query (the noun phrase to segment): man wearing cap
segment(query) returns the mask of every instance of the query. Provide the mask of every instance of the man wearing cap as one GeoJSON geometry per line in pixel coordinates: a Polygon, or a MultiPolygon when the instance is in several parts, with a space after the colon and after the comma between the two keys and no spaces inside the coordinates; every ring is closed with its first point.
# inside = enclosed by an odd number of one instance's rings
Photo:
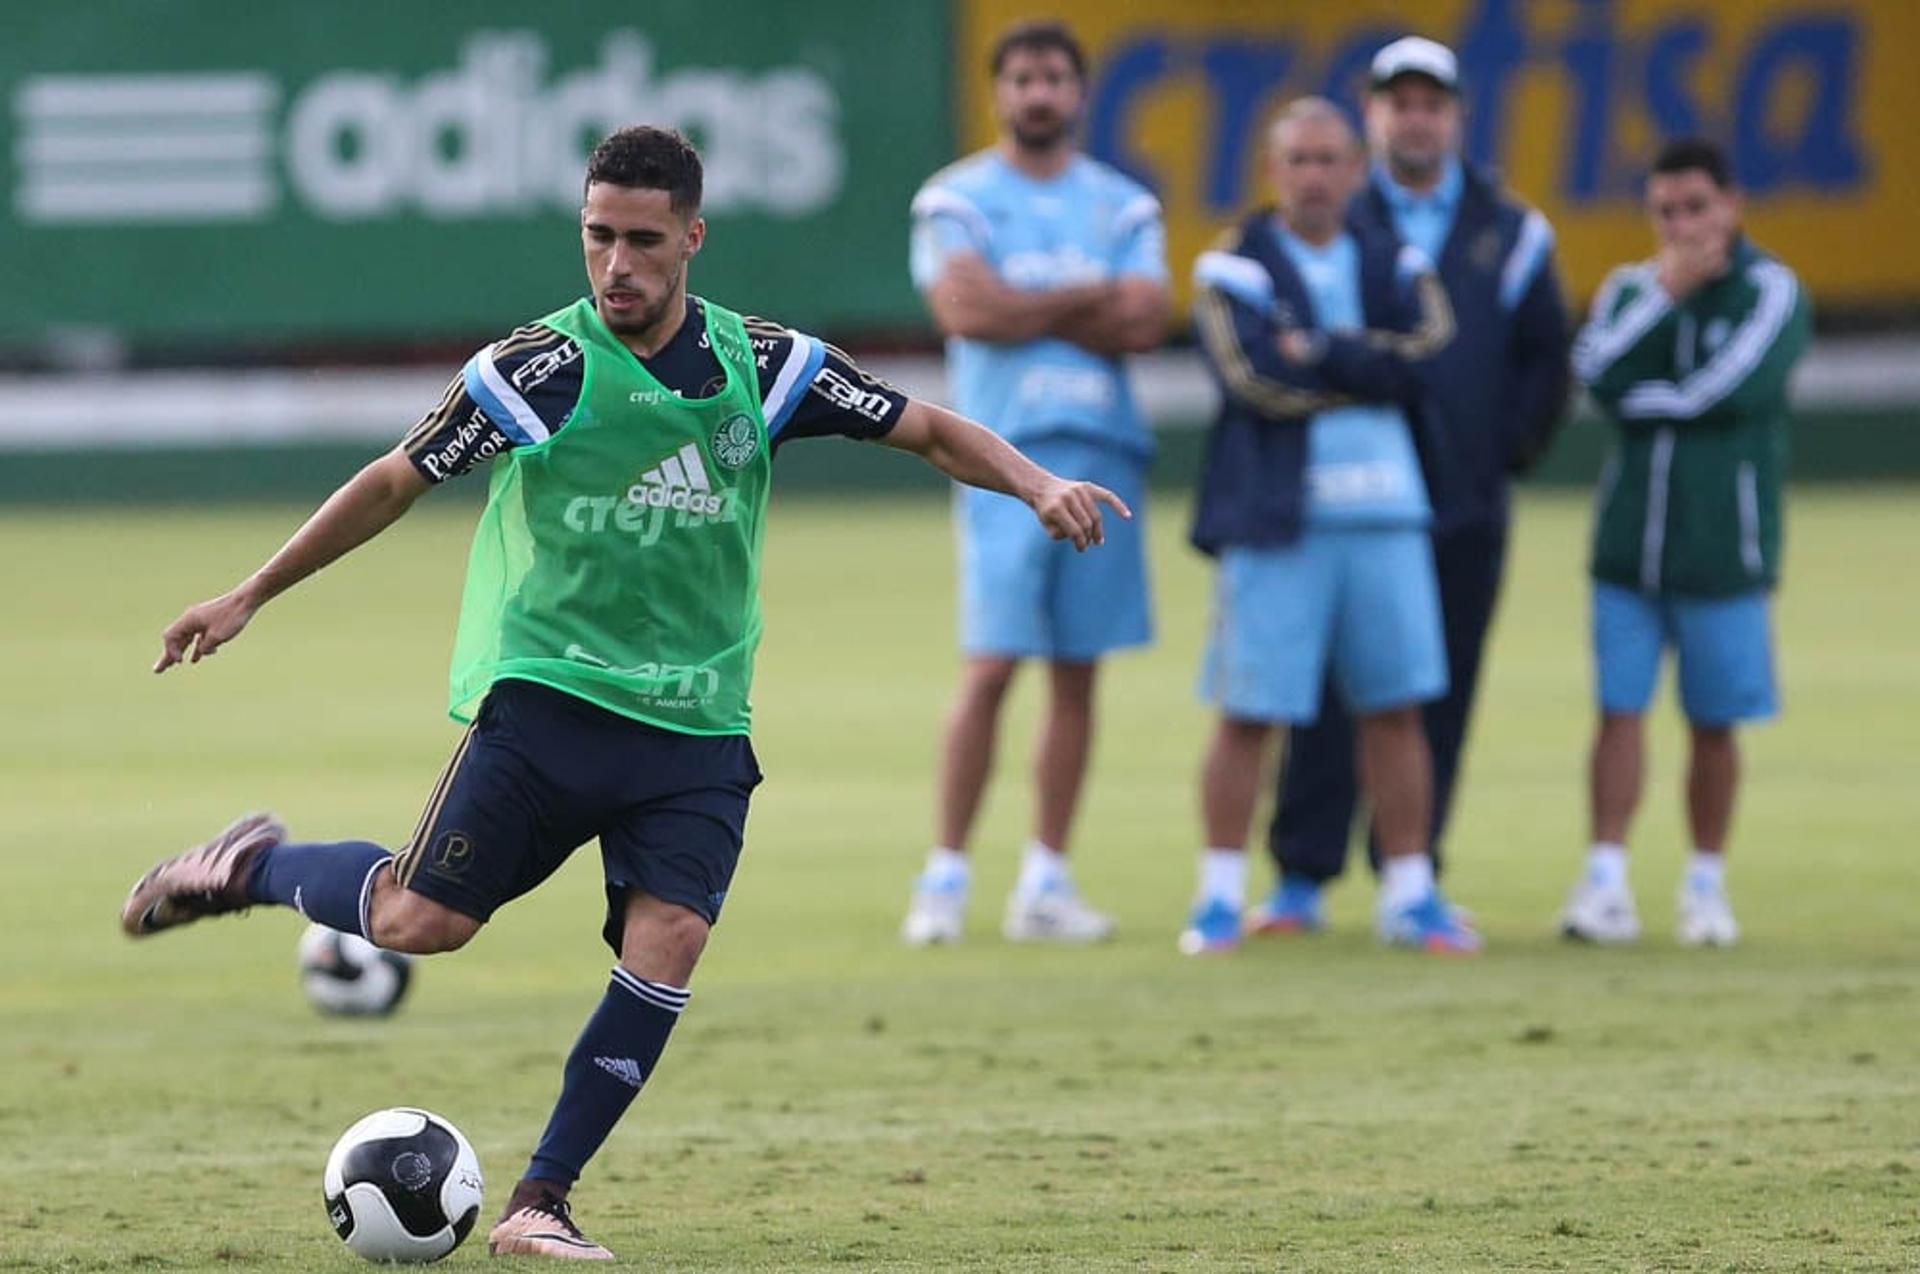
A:
{"type": "MultiPolygon", "coordinates": [[[[1431,529],[1449,667],[1449,691],[1422,710],[1434,764],[1431,848],[1438,863],[1485,642],[1499,590],[1508,536],[1510,477],[1525,470],[1545,451],[1569,396],[1568,322],[1553,260],[1553,231],[1544,217],[1504,192],[1490,175],[1465,162],[1459,152],[1463,111],[1456,58],[1448,47],[1416,35],[1383,47],[1372,61],[1364,119],[1374,160],[1369,181],[1348,212],[1352,226],[1391,233],[1434,260],[1458,320],[1455,339],[1424,366],[1436,431],[1423,456],[1433,512],[1431,529]]],[[[1357,799],[1354,725],[1336,697],[1329,697],[1317,723],[1292,733],[1268,842],[1281,874],[1273,893],[1247,917],[1255,932],[1311,931],[1323,927],[1322,887],[1343,871],[1357,799]]]]}

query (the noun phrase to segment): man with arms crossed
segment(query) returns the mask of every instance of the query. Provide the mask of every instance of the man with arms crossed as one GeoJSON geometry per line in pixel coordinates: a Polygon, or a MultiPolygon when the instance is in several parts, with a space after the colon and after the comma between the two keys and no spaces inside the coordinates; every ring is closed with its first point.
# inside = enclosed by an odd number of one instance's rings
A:
{"type": "MultiPolygon", "coordinates": [[[[1151,442],[1127,385],[1122,356],[1159,344],[1168,302],[1160,205],[1142,186],[1075,150],[1074,135],[1084,104],[1086,60],[1076,39],[1059,23],[1035,22],[1013,27],[998,40],[990,61],[1000,143],[935,174],[913,200],[912,273],[948,343],[950,380],[959,410],[994,427],[1035,461],[1056,472],[1100,482],[1140,509],[1151,442]]],[[[1102,655],[1151,640],[1142,526],[1137,521],[1112,525],[1104,552],[1080,559],[1031,531],[1019,505],[993,493],[963,489],[956,494],[961,579],[962,679],[944,730],[933,850],[916,882],[901,936],[914,946],[960,939],[971,881],[967,846],[993,763],[1001,705],[1022,659],[1046,660],[1050,691],[1034,758],[1034,826],[1002,924],[1008,939],[1078,942],[1106,938],[1113,922],[1081,900],[1065,866],[1068,839],[1092,743],[1096,671],[1102,655]]]]}
{"type": "MultiPolygon", "coordinates": [[[[1381,48],[1372,64],[1364,120],[1376,160],[1367,186],[1349,209],[1351,219],[1395,234],[1434,261],[1457,319],[1456,337],[1427,365],[1426,376],[1437,410],[1438,462],[1425,474],[1434,512],[1432,535],[1449,667],[1449,691],[1422,709],[1434,768],[1432,850],[1437,870],[1485,645],[1500,587],[1507,547],[1510,474],[1523,470],[1543,453],[1566,406],[1568,321],[1552,259],[1553,232],[1544,218],[1502,191],[1489,175],[1465,163],[1459,153],[1463,112],[1455,57],[1443,44],[1409,36],[1381,48]]],[[[1319,721],[1290,733],[1269,840],[1281,876],[1276,888],[1247,918],[1255,932],[1313,931],[1325,926],[1321,888],[1344,870],[1358,797],[1352,723],[1337,697],[1324,697],[1319,721]]]]}
{"type": "Polygon", "coordinates": [[[1741,205],[1724,153],[1710,141],[1672,141],[1659,153],[1646,184],[1646,205],[1659,249],[1653,260],[1617,268],[1601,288],[1574,352],[1574,371],[1617,430],[1615,445],[1600,482],[1592,556],[1592,634],[1600,717],[1590,759],[1592,838],[1587,864],[1560,918],[1567,937],[1598,942],[1631,942],[1641,930],[1626,871],[1626,839],[1644,782],[1644,722],[1666,646],[1676,650],[1680,700],[1691,729],[1686,805],[1694,852],[1677,899],[1676,935],[1684,945],[1732,945],[1739,934],[1725,887],[1724,864],[1739,771],[1735,727],[1776,714],[1769,595],[1778,581],[1790,372],[1807,344],[1809,304],[1792,271],[1746,238],[1740,226],[1741,205]]]}
{"type": "Polygon", "coordinates": [[[602,1001],[572,1048],[551,1120],[488,1242],[493,1253],[610,1260],[571,1220],[568,1191],[652,1073],[689,995],[688,982],[724,900],[739,855],[750,793],[761,777],[749,740],[749,686],[760,627],[757,584],[772,450],[790,438],[839,432],[916,452],[958,481],[983,483],[1026,501],[1049,532],[1084,547],[1102,540],[1101,501],[1126,512],[1111,492],[1044,472],[984,427],[880,385],[819,340],[688,295],[687,268],[705,240],[700,157],[679,133],[637,126],[604,139],[589,160],[580,232],[592,294],[482,349],[407,441],[354,476],[259,570],[225,595],[188,608],[165,632],[156,671],[213,654],[239,634],[262,605],[392,525],[432,485],[488,459],[493,479],[470,554],[450,681],[450,713],[469,724],[409,843],[396,854],[370,842],[294,843],[270,815],[248,815],[199,848],[159,863],[133,886],[121,918],[134,938],[256,905],[280,905],[393,950],[427,954],[463,947],[499,907],[541,885],[584,840],[599,838],[606,875],[605,937],[619,959],[602,1001]],[[863,383],[866,409],[848,407],[847,382],[863,383]]]}
{"type": "Polygon", "coordinates": [[[1480,939],[1437,889],[1428,852],[1433,778],[1420,706],[1446,692],[1447,673],[1416,427],[1427,397],[1420,366],[1453,338],[1453,318],[1442,287],[1425,256],[1380,228],[1343,225],[1345,207],[1363,177],[1359,145],[1343,114],[1323,98],[1289,104],[1267,134],[1267,164],[1278,208],[1259,210],[1196,262],[1196,314],[1204,349],[1224,392],[1219,419],[1210,437],[1192,540],[1219,560],[1216,610],[1201,692],[1222,711],[1201,775],[1205,832],[1198,895],[1180,946],[1189,953],[1228,950],[1240,942],[1245,885],[1245,842],[1275,725],[1312,723],[1329,675],[1357,721],[1359,764],[1385,862],[1376,915],[1376,932],[1387,943],[1448,952],[1473,952],[1480,939]]]}

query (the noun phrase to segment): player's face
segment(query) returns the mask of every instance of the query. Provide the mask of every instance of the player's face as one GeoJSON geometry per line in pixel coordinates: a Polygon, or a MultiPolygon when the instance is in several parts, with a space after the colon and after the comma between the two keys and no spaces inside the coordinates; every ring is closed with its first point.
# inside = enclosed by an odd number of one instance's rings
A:
{"type": "Polygon", "coordinates": [[[671,209],[669,192],[595,182],[589,186],[581,218],[585,263],[598,312],[611,331],[632,333],[652,330],[683,300],[686,265],[704,240],[705,222],[699,216],[685,217],[671,209]]]}
{"type": "Polygon", "coordinates": [[[1396,176],[1419,181],[1429,180],[1458,148],[1461,128],[1461,109],[1458,97],[1421,75],[1404,75],[1369,95],[1366,106],[1366,126],[1370,147],[1386,160],[1396,176]]]}
{"type": "Polygon", "coordinates": [[[1047,150],[1064,143],[1077,125],[1084,97],[1084,87],[1067,53],[1056,49],[1014,50],[1009,53],[993,83],[996,114],[1002,132],[1025,150],[1047,150]]]}
{"type": "Polygon", "coordinates": [[[1269,172],[1281,218],[1294,232],[1316,239],[1331,233],[1339,225],[1348,201],[1359,185],[1362,165],[1353,134],[1343,123],[1330,119],[1308,118],[1289,121],[1277,127],[1271,136],[1268,155],[1269,172]]]}
{"type": "Polygon", "coordinates": [[[1729,242],[1737,231],[1739,216],[1739,199],[1733,191],[1719,187],[1705,171],[1694,169],[1652,175],[1647,182],[1646,204],[1656,235],[1662,244],[1692,249],[1729,242]]]}

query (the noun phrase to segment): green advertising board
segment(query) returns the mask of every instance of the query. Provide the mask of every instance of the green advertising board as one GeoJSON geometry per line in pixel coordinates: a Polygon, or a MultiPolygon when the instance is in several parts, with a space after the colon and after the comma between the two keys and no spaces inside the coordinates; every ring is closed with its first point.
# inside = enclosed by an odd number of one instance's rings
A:
{"type": "Polygon", "coordinates": [[[583,158],[599,135],[636,121],[681,127],[705,155],[708,244],[696,267],[696,286],[738,308],[837,331],[922,320],[905,271],[907,205],[920,180],[951,157],[946,4],[872,5],[855,0],[529,4],[468,0],[460,4],[91,0],[83,5],[14,6],[0,41],[0,96],[11,161],[0,174],[0,342],[18,344],[58,329],[105,329],[147,342],[421,338],[491,331],[554,308],[581,284],[576,224],[583,158]]]}

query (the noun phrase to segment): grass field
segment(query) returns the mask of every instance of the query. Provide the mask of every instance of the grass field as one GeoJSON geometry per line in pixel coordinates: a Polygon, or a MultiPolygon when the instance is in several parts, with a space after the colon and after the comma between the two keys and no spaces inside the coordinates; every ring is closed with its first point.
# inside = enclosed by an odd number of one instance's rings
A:
{"type": "MultiPolygon", "coordinates": [[[[1583,843],[1582,760],[1588,724],[1581,501],[1553,496],[1525,503],[1455,836],[1453,891],[1481,917],[1491,950],[1470,963],[1382,952],[1368,938],[1365,881],[1338,890],[1334,932],[1198,962],[1174,954],[1197,842],[1192,781],[1208,720],[1189,692],[1205,622],[1206,570],[1182,545],[1183,505],[1153,509],[1161,643],[1113,665],[1080,842],[1082,885],[1122,920],[1121,940],[1097,951],[1010,949],[996,931],[1025,817],[1026,694],[983,831],[972,940],[956,950],[904,952],[892,936],[927,833],[932,741],[953,673],[948,530],[940,501],[779,505],[769,542],[757,744],[766,772],[740,877],[666,1063],[575,1196],[584,1225],[636,1267],[669,1270],[1908,1270],[1920,1268],[1920,888],[1920,602],[1912,585],[1920,491],[1886,487],[1798,492],[1781,627],[1787,718],[1752,736],[1732,884],[1747,940],[1733,952],[1681,952],[1667,935],[1682,849],[1674,720],[1663,711],[1635,878],[1650,939],[1628,952],[1567,949],[1550,925],[1583,843]]],[[[319,1204],[319,1168],[336,1133],[369,1108],[406,1102],[442,1111],[475,1141],[498,1203],[544,1120],[571,1037],[604,985],[596,854],[586,853],[462,952],[422,967],[414,1000],[386,1024],[322,1021],[298,997],[290,965],[298,918],[266,912],[134,946],[113,923],[126,884],[151,861],[262,805],[308,836],[404,838],[455,736],[440,703],[469,512],[420,511],[386,540],[273,607],[212,663],[153,679],[156,634],[182,603],[219,590],[279,541],[299,510],[1,514],[0,862],[0,1269],[352,1269],[319,1204]]],[[[451,1263],[487,1260],[473,1241],[451,1263]]]]}

